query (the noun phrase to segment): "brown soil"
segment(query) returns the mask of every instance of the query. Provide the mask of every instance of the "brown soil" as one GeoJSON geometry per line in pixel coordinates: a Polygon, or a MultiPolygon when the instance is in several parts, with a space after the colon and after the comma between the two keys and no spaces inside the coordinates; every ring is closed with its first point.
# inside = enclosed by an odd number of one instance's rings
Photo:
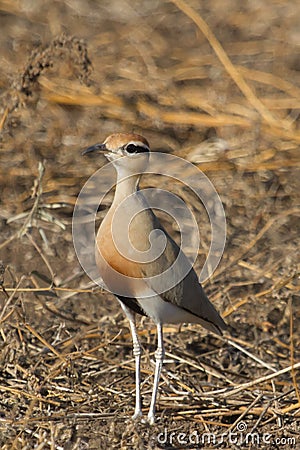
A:
{"type": "MultiPolygon", "coordinates": [[[[299,110],[300,106],[299,69],[299,7],[295,1],[241,2],[235,0],[150,2],[103,1],[13,2],[0,1],[1,53],[0,154],[1,158],[0,265],[0,444],[2,449],[213,448],[299,448],[300,406],[299,367],[300,330],[299,276],[299,110]],[[205,332],[199,325],[165,326],[167,360],[162,374],[156,424],[152,427],[128,420],[134,409],[134,365],[129,327],[114,296],[94,287],[79,265],[72,243],[72,212],[78,193],[91,174],[106,161],[80,157],[81,150],[116,131],[134,131],[145,135],[155,151],[166,151],[198,164],[215,185],[225,207],[227,222],[227,243],[221,264],[205,288],[230,327],[224,339],[205,332]]],[[[143,347],[142,378],[143,403],[146,415],[151,394],[156,333],[152,321],[142,319],[139,328],[143,347]]],[[[144,185],[174,188],[193,209],[200,226],[202,248],[195,268],[197,272],[210,245],[209,223],[192,195],[169,181],[147,175],[144,185]]],[[[99,211],[99,221],[107,210],[99,211]]]]}

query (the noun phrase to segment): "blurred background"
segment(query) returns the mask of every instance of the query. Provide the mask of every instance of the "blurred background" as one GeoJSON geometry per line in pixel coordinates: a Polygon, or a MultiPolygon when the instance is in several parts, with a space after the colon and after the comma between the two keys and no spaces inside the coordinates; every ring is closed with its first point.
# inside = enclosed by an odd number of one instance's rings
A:
{"type": "MultiPolygon", "coordinates": [[[[257,386],[249,387],[232,396],[205,400],[205,391],[236,386],[290,366],[299,358],[299,208],[300,4],[290,0],[253,1],[223,0],[124,1],[118,0],[0,1],[0,237],[0,303],[0,389],[1,393],[0,444],[5,448],[103,448],[145,448],[158,446],[155,434],[164,427],[222,433],[230,429],[249,406],[245,419],[249,426],[278,435],[294,436],[299,426],[299,373],[293,370],[260,385],[261,397],[250,407],[257,395],[257,386]],[[88,178],[106,159],[81,158],[81,150],[119,131],[142,133],[148,140],[153,150],[179,155],[198,166],[213,182],[224,205],[227,222],[227,242],[222,261],[205,288],[227,322],[232,341],[221,340],[194,326],[166,327],[166,343],[169,356],[159,402],[161,421],[153,431],[141,423],[135,428],[124,422],[133,409],[134,371],[128,326],[113,296],[94,288],[79,266],[72,244],[72,213],[77,196],[88,178]]],[[[203,209],[188,190],[170,180],[147,175],[142,185],[165,187],[181,196],[194,212],[201,232],[201,247],[196,265],[198,274],[210,246],[210,226],[203,209]]],[[[144,406],[148,407],[152,380],[152,351],[155,346],[155,326],[146,320],[140,330],[146,353],[143,360],[144,406]]],[[[111,194],[98,215],[99,223],[110,204],[111,194]]],[[[178,239],[176,227],[165,218],[169,231],[178,239]]]]}

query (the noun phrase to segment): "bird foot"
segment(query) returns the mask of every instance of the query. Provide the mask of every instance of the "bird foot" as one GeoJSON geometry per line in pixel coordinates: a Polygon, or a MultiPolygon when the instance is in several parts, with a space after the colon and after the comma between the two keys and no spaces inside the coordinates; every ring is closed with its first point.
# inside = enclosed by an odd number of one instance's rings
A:
{"type": "Polygon", "coordinates": [[[147,421],[149,424],[150,425],[154,425],[155,421],[155,417],[154,414],[150,414],[150,412],[147,417],[147,421]]]}
{"type": "Polygon", "coordinates": [[[131,418],[131,420],[135,421],[139,421],[143,424],[147,424],[151,426],[155,423],[155,416],[152,414],[148,414],[148,415],[145,419],[142,414],[142,411],[137,411],[131,418]]]}
{"type": "Polygon", "coordinates": [[[136,410],[132,417],[132,420],[137,420],[141,419],[142,415],[142,411],[141,410],[137,410],[137,412],[136,410]]]}

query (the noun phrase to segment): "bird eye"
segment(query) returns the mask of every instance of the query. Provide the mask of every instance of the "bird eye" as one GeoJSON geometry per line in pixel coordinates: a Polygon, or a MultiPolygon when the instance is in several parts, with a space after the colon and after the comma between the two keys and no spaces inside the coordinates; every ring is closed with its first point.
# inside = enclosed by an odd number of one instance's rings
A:
{"type": "Polygon", "coordinates": [[[127,153],[134,154],[132,153],[137,153],[139,151],[137,146],[133,144],[130,144],[126,146],[126,149],[127,153]]]}
{"type": "Polygon", "coordinates": [[[146,153],[149,152],[149,148],[145,145],[141,143],[142,144],[136,143],[128,143],[124,148],[127,153],[130,154],[146,153]]]}

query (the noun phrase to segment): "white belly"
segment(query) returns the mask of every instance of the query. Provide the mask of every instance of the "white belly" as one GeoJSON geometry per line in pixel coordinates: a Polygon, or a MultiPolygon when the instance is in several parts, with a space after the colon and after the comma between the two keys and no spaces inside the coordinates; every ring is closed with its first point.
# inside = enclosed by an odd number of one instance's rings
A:
{"type": "Polygon", "coordinates": [[[188,312],[169,302],[162,300],[159,295],[156,295],[152,297],[142,298],[138,298],[138,302],[144,311],[156,324],[159,323],[200,323],[201,319],[194,315],[188,312]]]}

